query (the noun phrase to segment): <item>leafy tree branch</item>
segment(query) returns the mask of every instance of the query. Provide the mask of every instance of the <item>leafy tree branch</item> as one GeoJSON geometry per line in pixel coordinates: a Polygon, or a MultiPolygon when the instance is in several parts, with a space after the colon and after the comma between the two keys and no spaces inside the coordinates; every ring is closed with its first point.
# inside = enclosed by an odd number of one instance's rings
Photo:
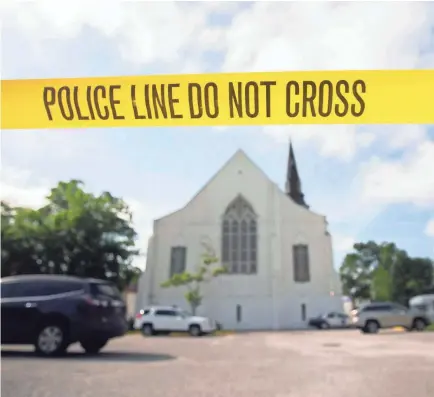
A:
{"type": "Polygon", "coordinates": [[[197,308],[201,305],[203,300],[202,289],[202,285],[210,282],[215,278],[227,272],[226,269],[220,266],[215,266],[219,261],[211,247],[205,244],[202,244],[205,249],[205,253],[202,254],[200,263],[195,272],[184,271],[183,273],[175,274],[169,279],[161,284],[162,288],[185,287],[186,291],[184,296],[191,309],[192,314],[196,314],[197,308]]]}

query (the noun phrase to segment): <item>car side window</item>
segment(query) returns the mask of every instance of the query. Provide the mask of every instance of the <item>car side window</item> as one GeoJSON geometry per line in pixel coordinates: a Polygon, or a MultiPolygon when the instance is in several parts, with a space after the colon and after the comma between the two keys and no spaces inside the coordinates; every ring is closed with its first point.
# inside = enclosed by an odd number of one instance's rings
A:
{"type": "Polygon", "coordinates": [[[407,308],[404,306],[397,304],[393,304],[392,307],[393,310],[406,311],[407,311],[407,308]]]}
{"type": "Polygon", "coordinates": [[[393,308],[393,306],[389,304],[377,304],[379,305],[371,306],[369,310],[370,311],[377,311],[375,312],[384,311],[391,311],[393,308]]]}
{"type": "Polygon", "coordinates": [[[161,309],[160,310],[156,310],[155,313],[156,316],[175,316],[177,315],[175,311],[171,310],[167,310],[161,309]]]}
{"type": "Polygon", "coordinates": [[[51,294],[49,291],[50,284],[40,281],[29,281],[27,282],[19,283],[18,287],[17,296],[22,297],[31,297],[46,296],[51,294]]]}
{"type": "Polygon", "coordinates": [[[329,313],[327,317],[330,318],[335,318],[335,313],[329,313]]]}
{"type": "Polygon", "coordinates": [[[361,312],[371,312],[380,311],[384,310],[383,305],[370,305],[372,306],[367,306],[361,309],[361,312]]]}
{"type": "Polygon", "coordinates": [[[79,283],[65,281],[61,281],[57,282],[58,281],[54,282],[51,282],[46,284],[45,286],[42,294],[43,296],[60,294],[77,291],[79,291],[83,289],[83,285],[79,283]]]}
{"type": "Polygon", "coordinates": [[[1,298],[13,298],[17,296],[17,284],[15,283],[2,283],[1,286],[1,298]]]}

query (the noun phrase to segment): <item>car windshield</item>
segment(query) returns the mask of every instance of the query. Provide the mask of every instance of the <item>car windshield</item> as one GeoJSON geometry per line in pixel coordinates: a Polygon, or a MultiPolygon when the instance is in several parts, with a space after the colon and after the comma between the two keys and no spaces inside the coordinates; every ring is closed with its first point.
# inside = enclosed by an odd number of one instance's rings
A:
{"type": "Polygon", "coordinates": [[[184,310],[180,310],[179,313],[181,316],[186,317],[190,317],[193,315],[189,312],[184,310]]]}

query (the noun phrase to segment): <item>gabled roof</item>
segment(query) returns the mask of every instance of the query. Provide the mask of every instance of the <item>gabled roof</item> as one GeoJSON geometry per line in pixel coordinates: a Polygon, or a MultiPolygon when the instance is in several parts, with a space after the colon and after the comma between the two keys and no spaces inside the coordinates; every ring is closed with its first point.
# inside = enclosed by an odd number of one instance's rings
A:
{"type": "Polygon", "coordinates": [[[169,216],[173,215],[189,206],[218,176],[221,172],[233,162],[237,162],[241,159],[245,160],[249,163],[269,181],[279,189],[282,193],[287,195],[294,202],[300,205],[309,211],[312,212],[304,201],[304,196],[301,192],[301,185],[296,166],[294,153],[292,148],[292,144],[290,142],[290,153],[288,161],[288,167],[291,166],[290,172],[287,175],[294,186],[300,186],[299,190],[296,188],[289,191],[290,194],[283,192],[277,185],[242,149],[238,149],[218,170],[188,202],[182,207],[158,219],[159,220],[163,219],[169,216]]]}

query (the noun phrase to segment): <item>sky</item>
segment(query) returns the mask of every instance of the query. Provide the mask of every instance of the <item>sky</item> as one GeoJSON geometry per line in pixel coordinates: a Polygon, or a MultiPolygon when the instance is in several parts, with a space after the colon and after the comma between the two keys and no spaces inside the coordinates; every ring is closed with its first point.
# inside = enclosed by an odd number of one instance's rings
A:
{"type": "MultiPolygon", "coordinates": [[[[152,221],[184,205],[240,147],[283,190],[289,138],[293,142],[306,200],[313,210],[327,216],[333,238],[335,267],[339,265],[356,241],[392,241],[413,256],[434,257],[434,125],[323,126],[285,126],[185,128],[126,128],[63,130],[1,131],[1,198],[16,204],[35,207],[42,205],[49,190],[61,180],[81,179],[91,192],[108,191],[125,199],[131,207],[139,237],[137,244],[144,254],[135,263],[144,268],[148,237],[152,234],[152,221]]],[[[1,79],[228,72],[312,70],[419,69],[434,68],[434,4],[426,2],[324,2],[318,3],[302,2],[209,2],[187,3],[182,2],[70,1],[41,1],[36,2],[2,2],[1,63],[1,79]]]]}

